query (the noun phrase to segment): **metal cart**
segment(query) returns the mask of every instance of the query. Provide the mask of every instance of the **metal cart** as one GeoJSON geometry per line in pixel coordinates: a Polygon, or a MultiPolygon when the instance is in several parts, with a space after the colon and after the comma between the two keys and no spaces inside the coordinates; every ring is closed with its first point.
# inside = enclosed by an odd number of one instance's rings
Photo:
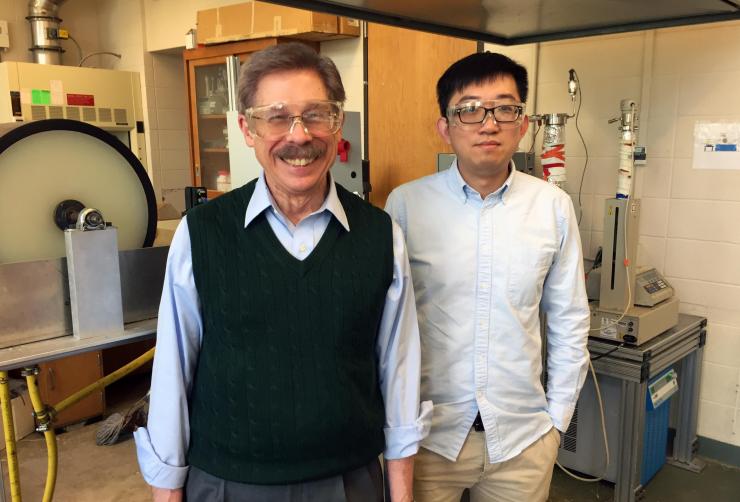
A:
{"type": "MultiPolygon", "coordinates": [[[[703,467],[703,462],[696,458],[698,399],[703,351],[706,338],[706,318],[682,314],[676,327],[639,346],[620,346],[615,343],[594,338],[589,339],[588,346],[603,396],[611,456],[610,465],[605,479],[615,482],[614,502],[631,502],[640,499],[644,489],[640,481],[646,410],[646,396],[649,380],[670,366],[678,372],[679,388],[671,403],[672,426],[675,430],[672,453],[666,462],[698,473],[703,467]]],[[[579,400],[577,414],[568,431],[564,434],[559,455],[560,463],[567,467],[598,476],[603,472],[604,460],[603,443],[597,405],[594,398],[592,382],[587,382],[579,400]],[[579,438],[582,448],[570,448],[579,438]],[[588,430],[588,434],[581,431],[576,438],[575,432],[579,428],[588,430]]]]}

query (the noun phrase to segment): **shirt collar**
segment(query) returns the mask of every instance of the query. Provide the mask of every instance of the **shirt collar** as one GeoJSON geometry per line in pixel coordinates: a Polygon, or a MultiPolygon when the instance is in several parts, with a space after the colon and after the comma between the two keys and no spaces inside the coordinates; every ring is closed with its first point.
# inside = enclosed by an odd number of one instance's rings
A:
{"type": "MultiPolygon", "coordinates": [[[[457,198],[463,203],[467,201],[469,196],[476,192],[463,178],[460,173],[458,168],[457,159],[455,159],[448,171],[448,184],[457,198]]],[[[513,159],[509,164],[509,175],[502,186],[491,195],[501,198],[502,203],[506,203],[514,179],[517,174],[513,159]]]]}
{"type": "MultiPolygon", "coordinates": [[[[282,214],[280,211],[271,194],[264,178],[264,172],[261,172],[259,177],[256,183],[254,191],[246,210],[244,226],[246,227],[259,215],[268,208],[272,208],[277,214],[282,214]]],[[[333,215],[346,231],[350,231],[348,220],[343,207],[339,199],[333,177],[329,173],[329,192],[321,207],[312,214],[318,214],[327,211],[333,215]]]]}

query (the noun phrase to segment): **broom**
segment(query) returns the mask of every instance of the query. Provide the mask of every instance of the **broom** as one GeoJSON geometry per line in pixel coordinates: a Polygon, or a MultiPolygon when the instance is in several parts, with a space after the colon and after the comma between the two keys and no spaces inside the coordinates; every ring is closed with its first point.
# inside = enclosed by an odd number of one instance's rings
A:
{"type": "Polygon", "coordinates": [[[101,423],[96,434],[96,444],[100,446],[116,444],[121,436],[130,434],[138,427],[146,424],[148,410],[149,396],[149,391],[145,396],[128,409],[125,415],[118,413],[114,413],[101,423]]]}

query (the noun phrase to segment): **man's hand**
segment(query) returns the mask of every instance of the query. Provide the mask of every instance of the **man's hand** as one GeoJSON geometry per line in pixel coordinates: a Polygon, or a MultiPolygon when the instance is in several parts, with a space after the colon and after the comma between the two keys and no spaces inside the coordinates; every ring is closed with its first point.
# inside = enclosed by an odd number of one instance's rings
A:
{"type": "Polygon", "coordinates": [[[152,487],[153,502],[182,502],[183,498],[183,489],[174,489],[176,490],[152,487]]]}
{"type": "Polygon", "coordinates": [[[386,460],[387,476],[390,489],[390,502],[413,502],[413,476],[414,456],[393,460],[386,460]]]}

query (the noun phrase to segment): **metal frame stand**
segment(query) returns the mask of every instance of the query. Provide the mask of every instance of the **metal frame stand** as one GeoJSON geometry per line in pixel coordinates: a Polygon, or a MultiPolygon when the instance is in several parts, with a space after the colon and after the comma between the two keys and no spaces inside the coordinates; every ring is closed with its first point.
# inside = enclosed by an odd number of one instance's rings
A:
{"type": "Polygon", "coordinates": [[[675,434],[672,457],[666,462],[694,472],[700,472],[705,465],[701,459],[695,458],[699,387],[703,352],[706,336],[706,318],[680,314],[678,325],[644,344],[636,347],[627,346],[616,349],[614,343],[594,338],[589,339],[588,346],[592,356],[605,355],[593,362],[596,373],[618,379],[621,387],[621,405],[618,430],[618,453],[612,461],[616,463],[614,502],[633,502],[641,499],[645,488],[641,485],[642,454],[646,412],[645,405],[648,381],[665,369],[672,366],[677,369],[679,381],[679,392],[672,400],[678,412],[675,416],[675,434]]]}

